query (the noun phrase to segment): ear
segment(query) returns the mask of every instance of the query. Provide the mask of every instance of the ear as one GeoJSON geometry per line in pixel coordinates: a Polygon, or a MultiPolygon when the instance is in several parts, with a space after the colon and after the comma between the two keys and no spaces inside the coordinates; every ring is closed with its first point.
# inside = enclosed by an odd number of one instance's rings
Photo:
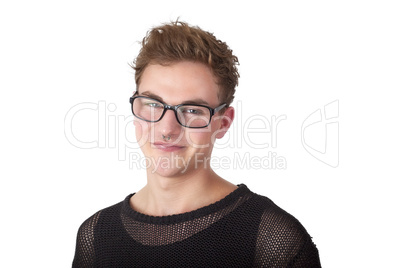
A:
{"type": "Polygon", "coordinates": [[[234,116],[235,112],[233,107],[231,106],[227,108],[226,109],[223,115],[219,115],[218,117],[221,121],[220,122],[220,127],[217,132],[215,137],[218,139],[221,139],[229,129],[234,119],[234,116]]]}

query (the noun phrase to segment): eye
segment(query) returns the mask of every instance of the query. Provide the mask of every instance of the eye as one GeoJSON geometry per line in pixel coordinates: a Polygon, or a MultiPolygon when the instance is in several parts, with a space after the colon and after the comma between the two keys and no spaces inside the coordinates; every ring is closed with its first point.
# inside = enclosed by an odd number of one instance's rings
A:
{"type": "Polygon", "coordinates": [[[150,102],[145,102],[144,105],[147,106],[151,107],[152,108],[163,108],[163,105],[161,103],[149,101],[150,102]]]}
{"type": "Polygon", "coordinates": [[[204,108],[200,107],[191,106],[189,107],[182,107],[182,109],[181,111],[183,114],[192,115],[202,116],[206,114],[206,112],[204,108]]]}
{"type": "Polygon", "coordinates": [[[201,114],[202,112],[202,111],[195,109],[188,109],[184,112],[192,114],[201,114]]]}

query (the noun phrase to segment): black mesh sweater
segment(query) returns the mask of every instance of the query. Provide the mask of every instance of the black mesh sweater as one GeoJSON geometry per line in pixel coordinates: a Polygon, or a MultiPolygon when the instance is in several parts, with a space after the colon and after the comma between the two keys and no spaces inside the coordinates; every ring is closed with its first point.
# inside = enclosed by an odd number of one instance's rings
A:
{"type": "Polygon", "coordinates": [[[73,267],[228,267],[321,267],[317,250],[305,228],[292,216],[277,206],[269,199],[252,192],[242,183],[238,188],[224,198],[215,203],[190,212],[175,215],[158,217],[145,215],[135,211],[130,206],[130,195],[122,202],[97,212],[83,223],[79,228],[73,267]]]}

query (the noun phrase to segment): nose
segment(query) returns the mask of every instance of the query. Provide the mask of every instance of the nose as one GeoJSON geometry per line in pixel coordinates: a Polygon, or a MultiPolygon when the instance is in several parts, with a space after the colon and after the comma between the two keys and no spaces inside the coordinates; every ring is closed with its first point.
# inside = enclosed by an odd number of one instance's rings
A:
{"type": "Polygon", "coordinates": [[[156,133],[158,133],[161,135],[168,136],[168,135],[173,138],[179,136],[180,133],[182,128],[180,124],[178,122],[175,115],[174,111],[170,110],[167,110],[162,119],[158,122],[154,124],[154,125],[156,129],[156,133]]]}

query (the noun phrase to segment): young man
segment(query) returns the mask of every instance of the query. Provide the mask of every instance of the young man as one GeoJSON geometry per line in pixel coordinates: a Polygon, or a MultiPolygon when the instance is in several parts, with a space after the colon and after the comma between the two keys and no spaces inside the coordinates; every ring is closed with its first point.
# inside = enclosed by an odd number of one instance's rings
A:
{"type": "Polygon", "coordinates": [[[218,176],[210,167],[209,162],[215,140],[223,137],[233,121],[235,108],[230,107],[238,81],[237,59],[227,45],[209,33],[181,22],[175,22],[152,29],[143,40],[141,50],[134,63],[137,90],[130,99],[131,108],[135,118],[136,137],[148,162],[146,186],[134,194],[128,195],[124,201],[96,213],[83,223],[78,231],[76,251],[72,267],[320,267],[318,252],[306,230],[295,218],[281,209],[267,198],[253,193],[243,184],[235,185],[218,176]]]}

